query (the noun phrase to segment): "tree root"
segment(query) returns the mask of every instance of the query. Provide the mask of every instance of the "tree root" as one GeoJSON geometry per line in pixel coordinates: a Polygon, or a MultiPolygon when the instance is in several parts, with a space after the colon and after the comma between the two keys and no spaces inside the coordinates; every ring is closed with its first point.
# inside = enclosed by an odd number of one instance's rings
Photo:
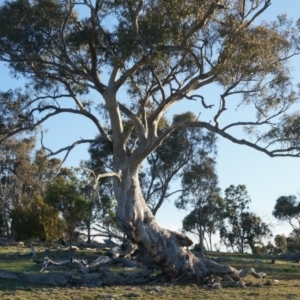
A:
{"type": "MultiPolygon", "coordinates": [[[[0,271],[0,278],[7,279],[12,279],[19,280],[31,283],[55,286],[65,286],[69,285],[92,286],[113,285],[136,284],[148,283],[161,277],[163,275],[152,276],[154,270],[143,268],[139,265],[139,271],[119,272],[114,272],[103,268],[103,266],[120,262],[120,258],[116,259],[112,259],[106,256],[101,256],[89,265],[83,260],[72,258],[56,262],[47,257],[45,257],[42,263],[42,268],[39,274],[29,274],[18,272],[12,272],[4,270],[0,271]],[[43,274],[49,266],[60,267],[75,267],[79,272],[70,271],[66,272],[51,272],[43,274]]],[[[222,282],[229,286],[241,286],[242,282],[239,280],[247,275],[251,275],[257,278],[261,278],[265,277],[266,273],[258,273],[252,268],[237,270],[227,265],[221,265],[209,259],[203,259],[199,261],[201,265],[200,272],[195,272],[192,277],[206,280],[214,276],[220,278],[222,282]],[[203,276],[204,272],[206,276],[203,276]]],[[[177,279],[173,279],[172,283],[185,278],[185,274],[181,274],[177,279]]],[[[130,260],[122,260],[123,263],[130,260]]],[[[38,264],[42,261],[36,261],[38,264]]],[[[136,265],[134,262],[130,263],[136,265]]]]}
{"type": "Polygon", "coordinates": [[[240,279],[246,277],[247,275],[251,275],[256,278],[262,278],[266,277],[266,273],[261,272],[257,273],[253,268],[249,268],[238,270],[228,265],[225,265],[219,264],[212,260],[208,259],[202,259],[201,262],[207,273],[208,274],[210,274],[218,276],[224,279],[222,280],[225,281],[240,281],[240,279]]]}
{"type": "Polygon", "coordinates": [[[81,259],[82,260],[71,257],[70,259],[66,259],[58,262],[52,260],[46,256],[43,261],[35,260],[36,263],[42,265],[42,270],[41,268],[40,273],[45,272],[46,268],[51,266],[54,267],[60,267],[64,266],[71,267],[76,267],[81,273],[85,274],[99,271],[101,267],[109,265],[121,263],[129,268],[136,268],[145,269],[145,267],[130,260],[125,258],[119,257],[115,258],[111,258],[107,256],[99,256],[96,260],[89,264],[85,260],[81,259]]]}
{"type": "MultiPolygon", "coordinates": [[[[243,286],[242,278],[250,274],[256,278],[264,278],[266,274],[257,272],[252,268],[238,270],[228,265],[223,265],[206,258],[202,259],[195,256],[190,251],[183,250],[188,263],[182,270],[174,268],[174,272],[166,272],[153,277],[153,271],[159,265],[143,254],[140,250],[139,255],[134,257],[140,262],[138,263],[128,258],[132,253],[136,253],[136,247],[128,243],[118,247],[114,247],[113,250],[107,253],[109,255],[102,255],[89,264],[85,259],[81,259],[73,257],[59,261],[54,261],[47,256],[42,260],[33,260],[41,266],[40,274],[29,274],[18,272],[0,271],[0,278],[22,280],[30,283],[43,284],[55,286],[77,285],[90,286],[133,284],[149,283],[150,281],[157,280],[164,275],[172,282],[176,282],[180,280],[195,280],[199,283],[206,283],[208,282],[225,284],[229,286],[243,286]],[[120,263],[131,269],[129,271],[124,269],[124,272],[114,272],[105,268],[107,266],[120,263]],[[67,268],[67,272],[48,272],[51,267],[57,269],[62,268],[67,268]]],[[[172,270],[172,265],[170,265],[168,271],[172,270]]]]}
{"type": "Polygon", "coordinates": [[[28,274],[20,272],[14,272],[2,270],[0,272],[0,279],[8,279],[17,280],[30,283],[37,284],[55,286],[65,286],[69,285],[86,286],[93,286],[98,287],[104,285],[110,285],[139,284],[146,283],[157,278],[154,276],[151,277],[152,271],[147,269],[137,272],[120,273],[116,273],[106,269],[102,269],[97,273],[86,273],[81,276],[76,275],[74,272],[56,272],[45,274],[28,274]]]}

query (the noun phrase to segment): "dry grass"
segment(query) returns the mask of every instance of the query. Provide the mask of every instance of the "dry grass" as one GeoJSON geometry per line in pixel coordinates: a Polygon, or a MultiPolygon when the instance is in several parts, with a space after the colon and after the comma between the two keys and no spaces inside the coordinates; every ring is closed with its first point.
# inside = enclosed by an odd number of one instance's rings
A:
{"type": "MultiPolygon", "coordinates": [[[[13,299],[25,300],[38,299],[72,300],[81,299],[113,299],[117,300],[124,299],[155,299],[159,300],[168,299],[186,299],[225,300],[240,299],[244,300],[251,299],[253,300],[264,299],[280,300],[285,299],[300,299],[300,265],[292,262],[280,261],[276,261],[276,264],[270,264],[271,257],[261,256],[233,254],[211,253],[211,256],[218,257],[227,257],[232,260],[227,263],[237,268],[253,267],[258,271],[266,272],[268,277],[262,280],[248,276],[244,280],[248,286],[245,288],[222,287],[221,289],[213,289],[211,285],[203,286],[178,281],[174,284],[166,283],[158,283],[154,285],[128,286],[106,286],[98,288],[74,287],[58,287],[36,286],[18,281],[6,280],[0,279],[0,300],[13,299]]],[[[15,270],[26,272],[39,272],[39,268],[32,262],[28,256],[7,255],[8,252],[16,252],[16,248],[0,248],[0,269],[15,270]]],[[[80,252],[80,256],[97,256],[97,253],[89,254],[80,252]]],[[[67,254],[56,252],[49,254],[57,257],[67,254]]],[[[41,258],[45,255],[43,252],[38,252],[38,256],[41,258]]],[[[20,252],[29,252],[29,249],[24,249],[20,252]]]]}

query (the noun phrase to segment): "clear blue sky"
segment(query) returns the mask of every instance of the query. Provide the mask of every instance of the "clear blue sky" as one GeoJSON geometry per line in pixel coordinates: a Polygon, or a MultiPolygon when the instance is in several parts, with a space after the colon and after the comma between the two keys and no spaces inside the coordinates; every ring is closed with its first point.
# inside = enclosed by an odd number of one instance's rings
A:
{"type": "MultiPolygon", "coordinates": [[[[287,236],[291,229],[288,225],[282,223],[278,225],[277,221],[273,219],[271,214],[277,198],[282,195],[296,194],[300,193],[300,158],[270,158],[265,155],[245,146],[235,145],[228,141],[220,139],[218,145],[218,171],[220,186],[223,191],[231,184],[245,184],[252,200],[251,210],[263,217],[265,221],[270,221],[273,225],[273,231],[276,233],[285,233],[287,236]]],[[[67,117],[56,117],[46,123],[44,127],[49,129],[44,140],[46,146],[55,150],[72,142],[79,138],[93,138],[97,132],[95,126],[83,118],[68,115],[67,117]]],[[[296,19],[300,17],[300,0],[274,0],[267,13],[263,14],[263,19],[267,21],[274,19],[278,14],[285,13],[296,19]]],[[[176,210],[171,202],[166,202],[158,213],[157,218],[160,225],[166,227],[173,229],[179,229],[181,226],[181,221],[187,212],[176,210]]],[[[8,70],[0,63],[0,79],[1,77],[0,89],[4,90],[9,87],[15,87],[22,85],[22,81],[11,79],[8,75],[8,70]]],[[[77,166],[80,159],[87,159],[86,146],[80,146],[72,152],[67,161],[67,165],[77,166]]],[[[300,64],[300,56],[295,61],[295,80],[300,81],[300,64]]],[[[180,112],[180,107],[174,107],[173,112],[180,112]]],[[[210,97],[214,97],[213,91],[209,90],[210,97]]],[[[0,4],[4,2],[0,0],[0,4]]]]}

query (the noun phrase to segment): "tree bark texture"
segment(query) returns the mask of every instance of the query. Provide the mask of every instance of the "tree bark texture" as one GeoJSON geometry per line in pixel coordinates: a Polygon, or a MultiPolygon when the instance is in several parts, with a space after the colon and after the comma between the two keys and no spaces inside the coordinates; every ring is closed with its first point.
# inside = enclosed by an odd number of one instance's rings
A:
{"type": "Polygon", "coordinates": [[[192,241],[187,237],[181,234],[161,228],[157,223],[151,211],[146,204],[140,188],[137,171],[130,172],[129,170],[122,173],[122,177],[120,181],[115,180],[115,194],[118,202],[117,215],[118,223],[128,236],[142,248],[144,248],[152,261],[160,267],[166,273],[170,275],[176,276],[186,270],[190,270],[195,257],[189,259],[190,253],[183,247],[192,245],[192,241]]]}
{"type": "MultiPolygon", "coordinates": [[[[107,256],[100,256],[89,264],[84,260],[72,257],[59,261],[54,261],[48,257],[44,257],[44,259],[33,261],[41,266],[40,274],[35,274],[9,271],[5,270],[0,270],[0,278],[5,279],[17,280],[30,283],[55,286],[92,286],[113,285],[136,284],[155,282],[161,279],[162,274],[158,274],[154,276],[152,268],[146,268],[133,262],[128,259],[121,257],[115,258],[111,258],[107,256]],[[132,269],[128,272],[114,272],[106,268],[106,266],[120,263],[132,269]],[[57,272],[60,268],[69,269],[68,271],[57,272]],[[48,273],[42,275],[46,268],[48,273]],[[50,271],[50,269],[55,269],[55,271],[50,271]]],[[[208,276],[200,278],[199,273],[195,274],[197,281],[204,282],[211,278],[211,274],[223,278],[222,283],[233,286],[239,286],[233,283],[238,281],[238,285],[241,278],[250,274],[257,278],[262,278],[265,274],[261,273],[256,273],[254,269],[250,268],[249,269],[237,270],[229,266],[219,264],[209,259],[200,259],[196,260],[198,270],[202,270],[202,273],[208,276]]],[[[175,281],[181,279],[182,275],[175,277],[175,281]]],[[[191,279],[188,273],[186,279],[191,279]]]]}
{"type": "Polygon", "coordinates": [[[20,272],[15,272],[3,270],[0,270],[0,278],[3,279],[17,280],[34,284],[46,285],[55,286],[65,286],[69,285],[84,286],[92,286],[113,285],[136,284],[140,284],[149,282],[149,278],[153,270],[145,270],[136,272],[120,273],[115,273],[111,271],[106,269],[102,269],[97,273],[89,273],[83,274],[80,276],[73,273],[75,272],[52,272],[48,274],[27,274],[20,272]]]}
{"type": "Polygon", "coordinates": [[[239,271],[229,266],[219,264],[211,260],[198,258],[190,252],[187,247],[193,244],[192,240],[186,236],[182,234],[161,228],[157,223],[151,211],[148,207],[144,199],[140,188],[137,169],[131,171],[128,169],[123,171],[120,180],[115,179],[114,184],[116,198],[118,202],[117,213],[117,221],[122,230],[139,246],[140,253],[144,254],[148,259],[161,268],[163,272],[171,277],[179,276],[183,274],[190,275],[194,275],[204,281],[213,274],[223,277],[228,276],[233,280],[238,280],[245,275],[245,272],[256,277],[262,277],[266,274],[261,273],[257,273],[252,269],[243,270],[239,271]]]}

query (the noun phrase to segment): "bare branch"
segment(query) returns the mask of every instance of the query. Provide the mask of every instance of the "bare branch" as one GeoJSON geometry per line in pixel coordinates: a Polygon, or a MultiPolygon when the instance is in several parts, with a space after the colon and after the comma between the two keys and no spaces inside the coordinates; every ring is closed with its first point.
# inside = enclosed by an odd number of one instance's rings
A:
{"type": "Polygon", "coordinates": [[[94,139],[92,140],[86,140],[82,139],[73,143],[73,144],[62,148],[58,150],[53,152],[49,148],[45,148],[43,144],[42,145],[42,149],[44,149],[48,151],[49,152],[46,156],[45,154],[45,158],[56,155],[63,152],[66,152],[56,172],[50,180],[51,181],[58,175],[64,163],[72,150],[77,146],[81,144],[87,143],[91,143],[95,141],[94,139]]]}
{"type": "Polygon", "coordinates": [[[261,15],[271,4],[271,0],[265,0],[265,4],[264,5],[259,11],[255,13],[253,17],[252,17],[250,21],[247,22],[247,27],[248,27],[255,21],[257,17],[261,15]]]}
{"type": "MultiPolygon", "coordinates": [[[[163,101],[160,104],[152,114],[149,119],[149,123],[159,120],[162,115],[173,105],[177,102],[184,99],[190,92],[198,89],[206,85],[215,81],[215,76],[212,76],[205,80],[202,80],[202,75],[199,75],[192,79],[184,86],[176,91],[176,92],[172,94],[163,101]]],[[[209,76],[209,72],[208,74],[204,74],[209,76]]]]}
{"type": "Polygon", "coordinates": [[[113,177],[117,177],[119,180],[120,182],[121,178],[121,172],[120,169],[118,173],[113,172],[100,174],[96,177],[97,182],[98,181],[102,178],[113,177]]]}
{"type": "Polygon", "coordinates": [[[214,126],[219,127],[219,124],[218,119],[222,112],[223,113],[227,108],[225,106],[226,102],[224,94],[220,96],[222,97],[221,98],[220,107],[217,113],[214,118],[214,120],[216,125],[214,126]]]}
{"type": "Polygon", "coordinates": [[[55,106],[51,105],[47,105],[47,106],[35,108],[30,112],[33,113],[36,111],[43,112],[47,110],[54,110],[54,112],[52,113],[48,113],[45,117],[40,119],[34,126],[35,127],[41,124],[51,117],[62,113],[70,113],[75,114],[82,115],[88,118],[94,123],[101,134],[102,138],[107,141],[111,142],[111,140],[98,120],[95,115],[91,113],[84,109],[85,110],[79,110],[68,108],[59,108],[55,106]]]}
{"type": "MultiPolygon", "coordinates": [[[[115,87],[118,89],[126,82],[128,78],[132,77],[142,66],[148,63],[154,59],[158,54],[157,52],[156,52],[151,55],[144,56],[143,58],[142,58],[131,67],[131,68],[124,72],[124,73],[119,79],[114,82],[115,87]]],[[[111,77],[111,78],[115,78],[117,76],[112,74],[111,77]]],[[[117,73],[117,71],[112,72],[115,73],[117,73]]]]}
{"type": "MultiPolygon", "coordinates": [[[[243,139],[238,139],[221,129],[206,122],[183,122],[181,123],[176,123],[172,125],[163,131],[156,139],[152,146],[152,149],[156,149],[169,134],[175,130],[179,128],[188,128],[188,127],[192,128],[196,127],[205,128],[211,132],[215,133],[227,139],[236,144],[245,145],[256,150],[264,153],[271,157],[300,157],[300,148],[296,147],[287,147],[283,149],[267,150],[266,147],[261,147],[254,143],[243,139]]],[[[253,123],[249,124],[242,124],[245,125],[253,125],[253,123]]],[[[256,125],[258,123],[254,123],[256,125]]]]}
{"type": "Polygon", "coordinates": [[[160,80],[157,75],[153,69],[154,68],[151,68],[151,72],[157,83],[160,91],[161,91],[162,96],[162,100],[165,101],[166,97],[164,90],[164,89],[160,80]]]}
{"type": "Polygon", "coordinates": [[[190,32],[185,35],[185,37],[182,42],[181,45],[185,45],[186,41],[192,37],[199,29],[203,28],[213,15],[216,10],[219,9],[228,9],[228,6],[223,5],[218,3],[219,2],[212,2],[212,3],[204,16],[190,31],[190,32]]]}
{"type": "Polygon", "coordinates": [[[127,109],[126,106],[119,102],[118,102],[121,112],[123,112],[133,123],[134,124],[138,134],[141,135],[145,136],[145,129],[143,125],[139,119],[130,111],[132,110],[127,109]]]}
{"type": "Polygon", "coordinates": [[[200,98],[203,106],[205,106],[203,107],[207,109],[208,107],[209,109],[213,107],[215,105],[206,105],[205,100],[204,102],[204,97],[200,95],[193,95],[191,96],[185,96],[185,98],[192,100],[196,100],[193,98],[200,98]]]}
{"type": "Polygon", "coordinates": [[[91,26],[88,30],[88,42],[91,60],[92,64],[91,72],[92,78],[93,76],[94,83],[98,90],[102,95],[105,91],[106,88],[102,83],[99,77],[98,68],[97,49],[96,51],[95,39],[94,35],[95,23],[94,24],[95,17],[93,17],[89,20],[91,20],[91,26]]]}
{"type": "Polygon", "coordinates": [[[131,5],[128,0],[127,3],[131,18],[132,30],[135,35],[138,36],[139,32],[138,21],[138,15],[142,8],[143,4],[143,0],[139,0],[137,5],[134,10],[132,3],[131,5]]]}

